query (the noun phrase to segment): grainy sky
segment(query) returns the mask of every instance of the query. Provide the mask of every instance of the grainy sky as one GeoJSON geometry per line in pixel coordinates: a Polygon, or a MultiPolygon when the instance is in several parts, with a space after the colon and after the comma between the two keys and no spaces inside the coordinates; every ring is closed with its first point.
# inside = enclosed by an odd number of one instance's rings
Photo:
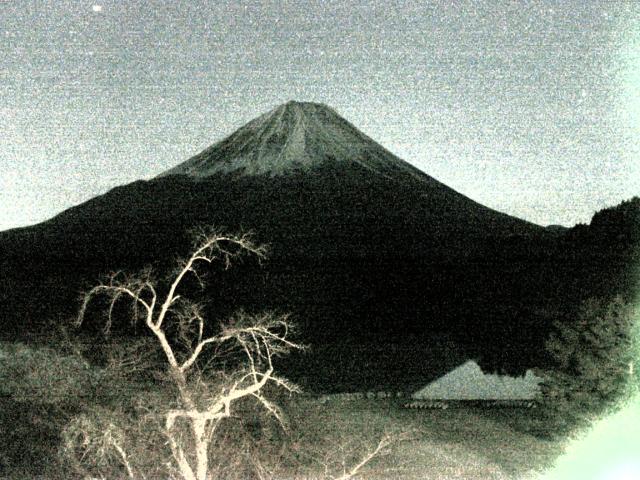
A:
{"type": "Polygon", "coordinates": [[[462,193],[487,206],[541,224],[587,223],[594,211],[640,193],[640,2],[581,0],[501,2],[475,1],[348,2],[295,0],[247,3],[236,1],[140,1],[0,0],[0,230],[38,222],[118,185],[153,176],[181,162],[262,113],[287,100],[325,102],[389,150],[462,193]]]}

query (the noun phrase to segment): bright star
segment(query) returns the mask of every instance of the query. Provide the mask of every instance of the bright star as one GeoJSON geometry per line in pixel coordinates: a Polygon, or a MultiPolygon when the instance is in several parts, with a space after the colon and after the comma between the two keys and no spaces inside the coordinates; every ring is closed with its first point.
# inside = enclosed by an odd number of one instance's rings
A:
{"type": "Polygon", "coordinates": [[[97,5],[97,4],[92,6],[92,11],[97,13],[102,12],[103,7],[101,5],[97,5]]]}

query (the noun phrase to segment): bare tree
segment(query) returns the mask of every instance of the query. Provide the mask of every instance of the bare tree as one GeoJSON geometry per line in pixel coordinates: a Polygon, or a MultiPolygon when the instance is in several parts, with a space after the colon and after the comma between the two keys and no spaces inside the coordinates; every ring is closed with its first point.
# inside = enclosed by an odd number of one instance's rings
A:
{"type": "MultiPolygon", "coordinates": [[[[163,428],[172,456],[169,468],[181,478],[187,480],[206,480],[209,474],[209,448],[216,428],[221,420],[231,416],[235,402],[244,398],[254,398],[281,422],[280,410],[263,394],[266,384],[274,384],[290,392],[299,391],[296,386],[274,373],[273,358],[302,347],[290,339],[291,327],[287,317],[272,314],[250,315],[240,312],[210,335],[201,305],[180,296],[180,287],[187,276],[193,276],[202,284],[198,266],[220,261],[228,268],[233,258],[243,254],[252,254],[260,259],[265,257],[265,247],[256,245],[248,235],[226,235],[210,230],[198,232],[190,258],[180,262],[167,287],[161,289],[148,269],[133,277],[115,273],[105,282],[94,287],[86,294],[76,324],[82,324],[88,307],[95,297],[105,295],[109,300],[105,330],[110,331],[116,303],[125,298],[132,302],[136,318],[140,319],[153,335],[164,355],[167,365],[170,380],[177,389],[178,406],[164,412],[163,428]],[[211,362],[233,350],[244,358],[240,367],[230,374],[225,373],[223,381],[215,381],[202,374],[199,364],[205,350],[211,362]]],[[[131,478],[138,478],[123,446],[124,441],[109,431],[103,440],[118,439],[110,444],[131,478]]]]}

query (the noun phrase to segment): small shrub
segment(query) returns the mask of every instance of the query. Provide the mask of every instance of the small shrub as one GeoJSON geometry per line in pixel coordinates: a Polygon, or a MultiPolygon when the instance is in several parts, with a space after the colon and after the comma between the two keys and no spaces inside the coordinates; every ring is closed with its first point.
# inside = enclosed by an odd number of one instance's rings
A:
{"type": "Polygon", "coordinates": [[[77,414],[84,403],[91,402],[93,393],[103,377],[103,371],[91,366],[78,355],[58,353],[51,348],[30,346],[22,343],[1,343],[0,348],[0,436],[3,447],[0,454],[0,474],[10,478],[66,478],[57,459],[57,452],[61,432],[73,416],[77,414]]]}
{"type": "Polygon", "coordinates": [[[42,404],[66,404],[77,403],[81,397],[86,397],[91,394],[104,377],[104,370],[93,367],[79,356],[60,354],[49,348],[28,346],[21,343],[2,343],[0,347],[2,353],[0,357],[0,394],[9,397],[18,402],[30,402],[42,404]]]}

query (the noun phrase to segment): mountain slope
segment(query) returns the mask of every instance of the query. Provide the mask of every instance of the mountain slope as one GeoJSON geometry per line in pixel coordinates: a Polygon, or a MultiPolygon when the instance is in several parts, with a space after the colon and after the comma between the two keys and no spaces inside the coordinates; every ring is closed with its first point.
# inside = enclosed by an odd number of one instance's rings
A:
{"type": "MultiPolygon", "coordinates": [[[[95,283],[101,274],[121,269],[131,271],[150,263],[160,272],[170,267],[173,259],[186,254],[190,244],[186,230],[198,224],[216,225],[229,231],[252,230],[259,242],[270,244],[270,259],[261,268],[249,261],[227,272],[213,269],[212,286],[202,294],[214,321],[240,307],[252,310],[273,309],[290,313],[301,328],[302,340],[312,345],[312,353],[288,366],[294,378],[313,368],[317,381],[336,389],[338,385],[384,386],[386,382],[419,382],[449,368],[451,359],[437,355],[439,338],[451,338],[474,354],[480,352],[503,368],[519,369],[533,365],[546,329],[534,312],[544,300],[548,271],[547,247],[558,235],[543,228],[484,207],[407,164],[364,135],[326,106],[290,102],[255,120],[207,150],[151,181],[140,181],[117,188],[33,227],[0,233],[1,278],[6,286],[0,314],[5,334],[25,335],[75,313],[79,290],[95,283]],[[341,358],[341,369],[335,370],[335,358],[341,358]]],[[[128,321],[121,321],[120,331],[130,329],[128,321]]]]}

